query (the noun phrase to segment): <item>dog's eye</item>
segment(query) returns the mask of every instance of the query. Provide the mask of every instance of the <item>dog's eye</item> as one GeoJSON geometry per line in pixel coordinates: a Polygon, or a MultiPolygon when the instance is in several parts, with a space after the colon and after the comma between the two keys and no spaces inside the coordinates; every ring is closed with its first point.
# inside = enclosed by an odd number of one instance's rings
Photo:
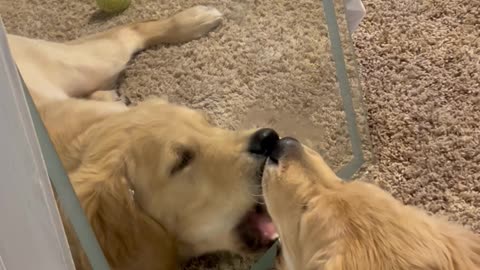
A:
{"type": "Polygon", "coordinates": [[[177,151],[178,159],[171,170],[171,175],[173,175],[177,173],[188,166],[193,160],[194,158],[194,152],[188,149],[180,149],[177,151]]]}

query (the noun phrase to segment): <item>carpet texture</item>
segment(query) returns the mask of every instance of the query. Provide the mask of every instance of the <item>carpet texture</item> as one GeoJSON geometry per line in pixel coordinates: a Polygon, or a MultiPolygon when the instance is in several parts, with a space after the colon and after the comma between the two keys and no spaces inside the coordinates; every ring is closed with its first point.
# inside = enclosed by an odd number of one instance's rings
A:
{"type": "Polygon", "coordinates": [[[362,75],[369,123],[377,164],[372,168],[370,177],[404,203],[419,206],[435,214],[444,215],[480,233],[480,37],[480,2],[467,0],[438,1],[434,0],[407,0],[403,1],[387,0],[364,0],[368,16],[354,35],[354,40],[362,75]]]}
{"type": "MultiPolygon", "coordinates": [[[[168,16],[179,10],[198,4],[213,5],[226,15],[223,25],[207,37],[178,46],[159,46],[139,54],[128,67],[119,85],[120,92],[134,104],[149,96],[167,95],[171,101],[207,111],[219,125],[228,128],[272,125],[285,134],[297,136],[321,152],[336,170],[351,159],[351,152],[342,104],[339,94],[322,7],[320,0],[270,0],[266,1],[250,0],[199,1],[189,0],[132,0],[132,6],[119,16],[107,18],[97,12],[93,0],[0,0],[0,13],[9,32],[31,37],[61,41],[71,39],[122,23],[168,16]]],[[[353,37],[362,80],[362,87],[376,163],[368,168],[362,179],[379,184],[405,203],[419,206],[433,213],[442,214],[480,232],[480,26],[480,2],[468,0],[439,1],[435,0],[363,0],[368,14],[353,37]]],[[[188,269],[248,269],[252,261],[225,255],[210,257],[192,262],[188,269]]],[[[354,74],[353,65],[348,57],[349,73],[354,74]]],[[[360,116],[361,129],[368,124],[360,116]]]]}

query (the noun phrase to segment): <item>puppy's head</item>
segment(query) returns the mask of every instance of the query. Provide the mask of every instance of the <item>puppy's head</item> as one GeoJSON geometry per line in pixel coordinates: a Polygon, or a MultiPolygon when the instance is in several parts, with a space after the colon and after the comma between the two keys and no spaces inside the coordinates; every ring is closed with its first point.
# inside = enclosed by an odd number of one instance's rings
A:
{"type": "Polygon", "coordinates": [[[185,107],[153,100],[141,104],[127,112],[108,119],[108,127],[102,126],[110,134],[110,138],[102,138],[103,143],[96,143],[102,147],[108,143],[117,148],[123,147],[127,149],[121,154],[125,164],[125,176],[135,193],[135,201],[145,213],[163,226],[176,238],[181,255],[188,257],[221,250],[226,250],[243,253],[258,252],[268,248],[276,237],[276,233],[263,205],[261,190],[261,181],[263,170],[267,157],[278,140],[278,134],[270,129],[239,131],[226,130],[212,126],[203,114],[185,107]],[[123,140],[114,144],[111,140],[116,140],[119,135],[123,140]]]}
{"type": "Polygon", "coordinates": [[[305,263],[300,261],[309,257],[307,253],[316,251],[311,246],[313,242],[320,243],[323,239],[318,239],[321,233],[315,233],[319,228],[321,222],[319,213],[323,209],[319,204],[318,196],[334,190],[341,182],[319,154],[304,146],[293,138],[283,138],[278,142],[266,164],[263,177],[263,192],[268,210],[273,220],[281,240],[281,246],[277,261],[277,269],[300,269],[305,268],[305,263]]]}

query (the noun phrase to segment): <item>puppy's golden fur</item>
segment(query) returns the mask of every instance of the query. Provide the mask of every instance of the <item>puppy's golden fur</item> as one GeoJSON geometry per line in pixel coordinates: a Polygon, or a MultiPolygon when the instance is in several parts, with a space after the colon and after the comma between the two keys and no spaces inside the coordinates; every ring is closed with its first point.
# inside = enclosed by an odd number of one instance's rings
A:
{"type": "Polygon", "coordinates": [[[338,179],[334,173],[317,153],[302,146],[297,142],[280,142],[281,153],[267,163],[263,180],[263,189],[267,207],[277,228],[281,241],[281,251],[277,259],[277,269],[300,270],[341,270],[480,270],[480,240],[479,236],[461,227],[435,217],[430,216],[418,209],[404,205],[377,186],[363,182],[344,182],[338,179]]]}
{"type": "MultiPolygon", "coordinates": [[[[255,204],[254,194],[259,192],[259,175],[265,160],[246,152],[252,131],[234,132],[212,127],[201,113],[159,100],[153,100],[130,108],[115,100],[115,93],[109,89],[134,53],[155,44],[184,42],[201,37],[221,23],[221,14],[217,9],[196,5],[169,18],[121,26],[107,31],[66,43],[57,43],[11,35],[7,37],[15,60],[25,81],[89,220],[112,269],[177,269],[180,262],[191,257],[218,250],[245,251],[244,243],[237,231],[241,219],[255,204]]],[[[91,269],[76,240],[70,226],[66,227],[77,269],[91,269]]]]}

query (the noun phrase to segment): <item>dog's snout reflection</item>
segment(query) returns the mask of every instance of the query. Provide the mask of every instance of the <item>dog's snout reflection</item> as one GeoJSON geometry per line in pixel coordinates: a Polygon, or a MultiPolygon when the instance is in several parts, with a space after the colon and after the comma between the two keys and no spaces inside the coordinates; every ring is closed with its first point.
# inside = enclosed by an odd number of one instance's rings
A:
{"type": "Polygon", "coordinates": [[[302,146],[300,142],[296,139],[291,137],[285,137],[278,141],[269,157],[272,162],[278,164],[278,163],[281,159],[291,157],[298,158],[298,157],[302,151],[302,146]]]}

